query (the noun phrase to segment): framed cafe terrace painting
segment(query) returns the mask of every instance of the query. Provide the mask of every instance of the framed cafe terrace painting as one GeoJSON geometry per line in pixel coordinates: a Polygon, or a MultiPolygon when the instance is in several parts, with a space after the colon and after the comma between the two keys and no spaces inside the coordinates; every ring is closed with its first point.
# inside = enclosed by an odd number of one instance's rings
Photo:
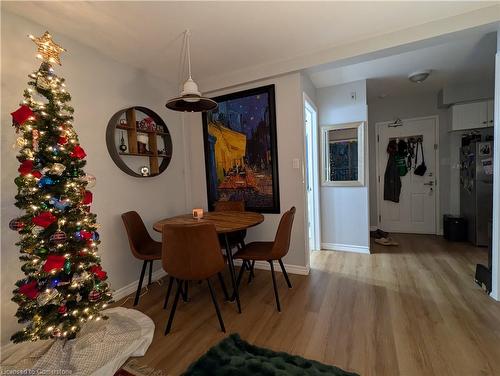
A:
{"type": "Polygon", "coordinates": [[[246,210],[264,213],[280,213],[276,128],[275,97],[274,85],[269,85],[213,98],[219,104],[217,109],[203,113],[203,125],[208,205],[212,211],[215,201],[244,200],[246,210]]]}

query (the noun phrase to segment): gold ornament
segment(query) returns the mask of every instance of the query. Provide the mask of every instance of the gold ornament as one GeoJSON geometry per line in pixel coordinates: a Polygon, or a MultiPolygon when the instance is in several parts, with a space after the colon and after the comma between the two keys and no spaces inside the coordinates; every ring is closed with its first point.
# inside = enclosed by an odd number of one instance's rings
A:
{"type": "Polygon", "coordinates": [[[47,78],[43,77],[39,77],[36,82],[37,87],[38,87],[42,89],[46,90],[50,88],[50,82],[47,78]]]}
{"type": "Polygon", "coordinates": [[[28,140],[27,140],[23,137],[18,137],[16,140],[17,147],[21,148],[27,145],[28,144],[28,140]]]}
{"type": "Polygon", "coordinates": [[[37,46],[38,58],[50,64],[52,63],[56,63],[61,66],[60,54],[66,50],[52,40],[52,37],[47,30],[41,37],[34,37],[33,35],[29,35],[29,37],[37,46]]]}
{"type": "Polygon", "coordinates": [[[54,163],[50,169],[51,173],[52,173],[59,176],[64,172],[66,168],[65,165],[64,165],[60,163],[54,163]]]}
{"type": "Polygon", "coordinates": [[[49,289],[39,294],[36,299],[39,306],[43,306],[47,304],[59,296],[59,292],[57,290],[53,289],[49,289]]]}

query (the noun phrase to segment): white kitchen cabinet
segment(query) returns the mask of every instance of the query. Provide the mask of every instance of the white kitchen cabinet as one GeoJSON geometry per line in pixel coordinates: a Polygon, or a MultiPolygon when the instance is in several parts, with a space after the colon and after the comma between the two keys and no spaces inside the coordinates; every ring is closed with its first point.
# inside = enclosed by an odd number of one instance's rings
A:
{"type": "Polygon", "coordinates": [[[452,130],[462,130],[480,128],[489,127],[493,126],[493,100],[486,101],[482,101],[452,105],[452,130]]]}

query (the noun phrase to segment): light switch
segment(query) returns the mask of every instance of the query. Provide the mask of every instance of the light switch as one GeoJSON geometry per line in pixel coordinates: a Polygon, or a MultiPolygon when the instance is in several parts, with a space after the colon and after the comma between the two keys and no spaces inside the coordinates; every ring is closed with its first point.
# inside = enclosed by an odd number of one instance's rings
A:
{"type": "Polygon", "coordinates": [[[292,161],[293,168],[295,169],[299,169],[300,167],[300,162],[298,158],[294,158],[292,161]]]}

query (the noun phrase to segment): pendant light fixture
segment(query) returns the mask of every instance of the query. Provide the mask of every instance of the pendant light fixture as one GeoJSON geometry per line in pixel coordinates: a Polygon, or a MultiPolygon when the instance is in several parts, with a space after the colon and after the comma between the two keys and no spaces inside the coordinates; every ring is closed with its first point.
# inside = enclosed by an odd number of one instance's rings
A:
{"type": "Polygon", "coordinates": [[[173,98],[167,101],[166,106],[167,108],[175,111],[188,112],[202,112],[216,109],[218,105],[215,101],[202,95],[198,88],[198,86],[193,80],[191,74],[190,47],[190,31],[189,29],[184,32],[183,48],[181,51],[181,56],[184,50],[187,56],[188,70],[188,78],[185,82],[179,97],[173,98]]]}

